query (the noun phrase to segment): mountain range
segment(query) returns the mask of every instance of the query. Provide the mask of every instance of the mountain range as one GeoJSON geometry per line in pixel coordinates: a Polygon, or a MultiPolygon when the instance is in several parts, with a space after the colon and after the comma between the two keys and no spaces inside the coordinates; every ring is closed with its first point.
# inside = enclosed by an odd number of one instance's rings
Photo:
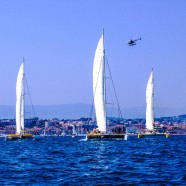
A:
{"type": "MultiPolygon", "coordinates": [[[[89,104],[76,103],[78,104],[71,104],[51,105],[37,105],[33,106],[34,110],[34,113],[32,107],[28,106],[27,105],[25,110],[26,110],[25,114],[27,118],[36,116],[40,118],[41,119],[49,119],[53,118],[66,119],[78,119],[84,117],[95,117],[95,113],[93,111],[91,115],[91,110],[92,106],[89,104]],[[35,116],[34,114],[35,111],[35,116]]],[[[121,110],[123,119],[124,118],[132,119],[137,118],[145,118],[145,107],[132,107],[130,108],[122,108],[121,110]]],[[[166,108],[156,109],[155,107],[155,115],[156,117],[175,116],[186,113],[186,108],[166,108]]],[[[9,105],[0,105],[0,119],[15,119],[15,106],[9,105]]],[[[107,115],[113,117],[118,117],[117,113],[117,109],[113,108],[108,108],[108,110],[107,115]]]]}

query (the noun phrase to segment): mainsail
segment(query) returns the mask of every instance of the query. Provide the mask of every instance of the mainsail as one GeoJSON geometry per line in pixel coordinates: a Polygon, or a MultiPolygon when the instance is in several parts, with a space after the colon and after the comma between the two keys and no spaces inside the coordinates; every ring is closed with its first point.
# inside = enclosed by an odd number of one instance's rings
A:
{"type": "Polygon", "coordinates": [[[151,131],[154,130],[154,84],[153,69],[152,71],[149,78],[146,89],[146,128],[151,131]]]}
{"type": "Polygon", "coordinates": [[[19,134],[20,134],[23,129],[24,131],[24,63],[22,63],[19,70],[17,78],[16,89],[16,133],[19,134]]]}
{"type": "Polygon", "coordinates": [[[95,54],[93,68],[93,85],[94,103],[95,108],[97,123],[99,131],[104,132],[106,132],[106,115],[105,96],[105,75],[104,77],[105,71],[105,67],[104,48],[104,33],[102,33],[102,35],[98,43],[97,48],[95,54]]]}

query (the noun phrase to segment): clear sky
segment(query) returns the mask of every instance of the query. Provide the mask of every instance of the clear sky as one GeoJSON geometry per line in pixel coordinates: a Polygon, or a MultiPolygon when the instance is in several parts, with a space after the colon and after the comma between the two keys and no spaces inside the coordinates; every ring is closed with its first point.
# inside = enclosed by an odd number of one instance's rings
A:
{"type": "Polygon", "coordinates": [[[182,107],[186,108],[186,0],[156,0],[152,1],[146,0],[64,0],[0,0],[0,105],[15,105],[15,86],[18,70],[24,56],[27,63],[25,65],[26,75],[33,102],[36,105],[65,104],[72,103],[92,103],[92,69],[95,50],[104,27],[105,33],[106,54],[108,58],[119,101],[122,108],[131,107],[145,107],[145,92],[146,84],[152,68],[154,68],[155,84],[155,94],[161,106],[178,108],[182,107]],[[126,41],[136,36],[142,37],[142,40],[138,42],[136,46],[130,47],[126,44],[126,41]]]}

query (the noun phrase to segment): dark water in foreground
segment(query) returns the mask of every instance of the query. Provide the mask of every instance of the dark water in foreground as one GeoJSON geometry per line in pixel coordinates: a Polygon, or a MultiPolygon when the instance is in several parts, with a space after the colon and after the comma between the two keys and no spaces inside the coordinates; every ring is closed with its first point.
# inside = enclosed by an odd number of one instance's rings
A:
{"type": "Polygon", "coordinates": [[[137,137],[129,137],[127,141],[123,140],[113,141],[81,141],[79,137],[72,138],[70,137],[44,137],[40,140],[4,141],[3,137],[0,140],[0,185],[77,185],[177,185],[186,185],[186,136],[171,136],[168,140],[164,137],[137,139],[137,137]]]}

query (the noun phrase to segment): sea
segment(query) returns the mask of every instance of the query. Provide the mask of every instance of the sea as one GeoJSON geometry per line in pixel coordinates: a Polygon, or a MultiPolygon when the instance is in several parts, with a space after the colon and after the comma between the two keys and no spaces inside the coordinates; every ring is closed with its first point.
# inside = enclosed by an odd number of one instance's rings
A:
{"type": "Polygon", "coordinates": [[[84,136],[77,136],[72,138],[71,136],[50,136],[35,140],[28,139],[12,141],[7,141],[3,138],[0,138],[0,185],[71,185],[88,185],[92,186],[102,185],[106,186],[115,185],[138,185],[159,186],[186,185],[186,136],[176,135],[178,136],[170,136],[170,138],[160,137],[149,137],[137,139],[137,136],[128,136],[128,140],[86,140],[84,136]]]}

